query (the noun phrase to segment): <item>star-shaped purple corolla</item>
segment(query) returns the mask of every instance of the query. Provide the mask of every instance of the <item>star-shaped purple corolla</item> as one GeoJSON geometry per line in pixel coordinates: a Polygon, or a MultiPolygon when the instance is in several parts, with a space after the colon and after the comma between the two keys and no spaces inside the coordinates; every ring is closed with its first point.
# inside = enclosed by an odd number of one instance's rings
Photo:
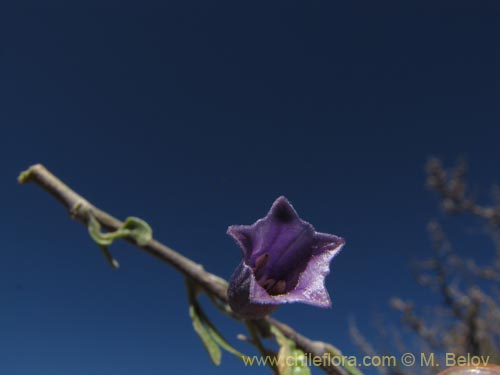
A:
{"type": "Polygon", "coordinates": [[[243,253],[243,260],[234,272],[230,280],[228,291],[229,304],[236,313],[246,319],[258,319],[268,314],[282,303],[301,302],[321,307],[330,307],[331,303],[329,295],[324,285],[324,281],[329,272],[330,261],[340,250],[345,242],[342,238],[329,234],[316,232],[311,224],[301,219],[287,199],[282,196],[275,201],[267,215],[252,225],[237,225],[229,227],[227,233],[233,237],[241,248],[243,253]]]}

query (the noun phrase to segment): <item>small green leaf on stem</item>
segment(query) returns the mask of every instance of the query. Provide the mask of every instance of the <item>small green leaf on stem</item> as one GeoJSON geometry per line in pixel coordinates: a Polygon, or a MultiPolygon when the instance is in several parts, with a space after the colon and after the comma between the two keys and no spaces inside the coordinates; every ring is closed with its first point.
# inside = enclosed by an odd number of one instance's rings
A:
{"type": "Polygon", "coordinates": [[[294,341],[287,338],[279,329],[274,326],[271,326],[271,331],[276,338],[280,347],[278,355],[278,364],[277,368],[280,375],[311,375],[311,370],[307,367],[306,358],[304,352],[296,347],[296,345],[294,341]]]}
{"type": "Polygon", "coordinates": [[[115,239],[128,237],[134,239],[139,246],[145,246],[152,238],[152,229],[144,220],[134,217],[127,218],[122,226],[113,232],[103,233],[101,230],[101,225],[94,215],[89,210],[87,213],[88,220],[87,224],[89,233],[91,237],[99,246],[105,257],[113,268],[118,268],[119,264],[116,259],[114,259],[108,249],[115,239]]]}
{"type": "Polygon", "coordinates": [[[88,215],[88,230],[91,237],[98,245],[103,246],[107,246],[111,245],[114,239],[110,234],[112,233],[101,233],[101,226],[97,219],[90,212],[88,215]]]}
{"type": "Polygon", "coordinates": [[[193,323],[193,328],[200,338],[212,361],[216,366],[220,365],[221,361],[221,357],[222,353],[218,345],[203,322],[200,318],[197,310],[194,305],[190,305],[189,309],[189,313],[193,323]]]}
{"type": "Polygon", "coordinates": [[[189,303],[189,313],[193,323],[194,330],[198,334],[212,361],[215,365],[219,365],[221,361],[221,348],[241,359],[245,356],[229,344],[225,338],[220,333],[205,313],[198,302],[197,299],[198,294],[202,291],[198,285],[187,279],[187,287],[189,303]]]}
{"type": "Polygon", "coordinates": [[[29,179],[31,172],[31,168],[29,169],[24,171],[19,174],[18,179],[17,178],[18,183],[23,184],[29,179]]]}
{"type": "Polygon", "coordinates": [[[148,223],[141,219],[136,217],[128,217],[125,221],[123,225],[120,230],[126,231],[128,237],[132,237],[136,242],[139,246],[143,246],[147,244],[152,238],[152,230],[148,223]]]}
{"type": "Polygon", "coordinates": [[[245,356],[237,350],[228,343],[227,340],[223,337],[204,312],[198,304],[199,310],[198,308],[199,315],[206,328],[217,344],[223,349],[241,359],[245,356]]]}

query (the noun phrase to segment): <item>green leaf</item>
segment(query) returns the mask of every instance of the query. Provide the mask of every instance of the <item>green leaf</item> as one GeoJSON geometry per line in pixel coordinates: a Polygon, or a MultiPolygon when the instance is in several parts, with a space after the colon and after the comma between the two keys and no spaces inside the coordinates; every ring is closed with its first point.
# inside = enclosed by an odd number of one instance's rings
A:
{"type": "Polygon", "coordinates": [[[280,347],[278,355],[278,363],[277,367],[279,375],[311,375],[311,372],[307,365],[306,357],[303,351],[297,348],[295,342],[283,335],[281,331],[274,326],[271,326],[271,331],[276,338],[280,347]]]}
{"type": "Polygon", "coordinates": [[[311,375],[311,371],[307,365],[306,357],[303,351],[299,349],[295,349],[291,351],[291,355],[294,359],[294,363],[296,363],[296,365],[292,367],[288,372],[292,375],[311,375]]]}
{"type": "Polygon", "coordinates": [[[136,241],[139,246],[143,246],[147,244],[152,238],[152,230],[148,223],[141,219],[136,217],[128,217],[125,221],[123,225],[118,231],[123,230],[127,237],[132,237],[136,241]]]}
{"type": "Polygon", "coordinates": [[[99,246],[105,257],[113,268],[118,268],[119,265],[116,259],[114,259],[108,249],[115,239],[127,237],[133,238],[139,246],[145,246],[152,238],[152,229],[144,220],[134,217],[127,218],[122,226],[113,232],[103,233],[101,230],[101,225],[92,213],[93,212],[87,211],[88,222],[87,225],[90,236],[99,246]]]}
{"type": "Polygon", "coordinates": [[[199,313],[195,305],[191,304],[189,308],[189,313],[192,320],[194,329],[200,338],[210,357],[212,361],[216,366],[220,365],[221,361],[221,357],[222,353],[216,341],[209,331],[206,326],[200,318],[199,313]]]}
{"type": "Polygon", "coordinates": [[[120,228],[114,232],[102,233],[101,230],[101,226],[99,222],[92,213],[88,212],[88,228],[90,235],[98,245],[105,246],[111,245],[114,239],[127,237],[132,238],[136,241],[139,246],[145,246],[152,238],[152,228],[143,220],[136,217],[128,217],[120,228]]]}
{"type": "Polygon", "coordinates": [[[197,308],[198,314],[203,324],[214,340],[219,346],[228,352],[236,356],[241,359],[245,356],[230,345],[227,341],[219,332],[203,311],[197,303],[197,308]]]}
{"type": "Polygon", "coordinates": [[[245,356],[229,344],[225,338],[220,333],[205,313],[197,300],[197,296],[202,290],[199,285],[188,279],[186,281],[189,303],[189,313],[192,320],[195,331],[201,339],[204,346],[209,354],[212,361],[215,365],[219,365],[221,361],[221,348],[243,360],[245,356]]]}
{"type": "Polygon", "coordinates": [[[101,232],[101,226],[97,219],[90,213],[88,215],[88,230],[91,237],[98,245],[103,246],[108,246],[112,244],[113,240],[113,238],[101,232]]]}
{"type": "Polygon", "coordinates": [[[23,171],[22,171],[18,177],[18,182],[21,184],[23,184],[27,182],[31,175],[31,168],[27,169],[29,170],[23,171]]]}

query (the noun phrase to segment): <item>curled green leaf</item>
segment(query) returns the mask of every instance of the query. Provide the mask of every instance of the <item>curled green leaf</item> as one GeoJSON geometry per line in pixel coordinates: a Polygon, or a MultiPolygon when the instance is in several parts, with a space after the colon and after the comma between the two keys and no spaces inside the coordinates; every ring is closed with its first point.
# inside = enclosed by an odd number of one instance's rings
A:
{"type": "Polygon", "coordinates": [[[152,230],[148,223],[140,218],[134,217],[128,217],[125,221],[123,225],[118,231],[122,230],[129,237],[133,238],[139,246],[143,246],[147,244],[152,238],[152,230]]]}
{"type": "Polygon", "coordinates": [[[98,245],[103,246],[108,246],[112,244],[114,238],[107,233],[101,233],[101,225],[97,219],[93,215],[89,213],[88,216],[88,230],[91,237],[98,245]]]}
{"type": "Polygon", "coordinates": [[[118,268],[119,265],[116,259],[114,259],[108,249],[115,239],[120,238],[133,238],[139,246],[145,246],[152,238],[152,229],[144,220],[134,217],[130,217],[126,219],[122,226],[115,231],[104,233],[101,230],[101,225],[94,215],[89,211],[87,214],[88,220],[87,224],[89,233],[91,237],[99,246],[105,257],[113,268],[118,268]]]}

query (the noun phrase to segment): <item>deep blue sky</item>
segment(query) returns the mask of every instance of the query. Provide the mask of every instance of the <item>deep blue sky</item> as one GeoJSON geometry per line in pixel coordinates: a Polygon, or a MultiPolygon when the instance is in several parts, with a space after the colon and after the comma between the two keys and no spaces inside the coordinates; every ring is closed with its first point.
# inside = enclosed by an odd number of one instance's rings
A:
{"type": "MultiPolygon", "coordinates": [[[[225,233],[228,224],[249,224],[265,214],[277,195],[287,195],[301,216],[320,230],[347,238],[345,250],[334,260],[327,284],[335,306],[329,311],[301,305],[287,305],[274,314],[310,337],[330,341],[349,354],[356,354],[346,329],[349,316],[367,330],[376,312],[388,312],[388,298],[399,294],[423,304],[429,297],[414,285],[408,267],[410,260],[431,254],[425,228],[428,219],[440,216],[435,197],[425,190],[423,165],[434,154],[451,163],[463,155],[469,163],[480,194],[486,195],[489,184],[499,183],[500,90],[500,6],[494,1],[295,2],[166,1],[161,5],[102,3],[93,7],[57,6],[2,10],[0,17],[0,85],[2,246],[0,268],[0,373],[12,375],[48,374],[158,375],[168,373],[248,374],[266,371],[246,369],[226,353],[220,370],[212,367],[190,324],[182,278],[167,266],[122,242],[111,248],[122,267],[112,272],[82,226],[71,221],[58,203],[36,187],[16,185],[17,173],[40,161],[89,200],[118,217],[139,216],[151,223],[156,238],[204,265],[206,269],[228,278],[240,259],[240,251],[225,233]]],[[[234,339],[240,328],[209,309],[223,332],[246,353],[252,349],[234,339]]]]}

